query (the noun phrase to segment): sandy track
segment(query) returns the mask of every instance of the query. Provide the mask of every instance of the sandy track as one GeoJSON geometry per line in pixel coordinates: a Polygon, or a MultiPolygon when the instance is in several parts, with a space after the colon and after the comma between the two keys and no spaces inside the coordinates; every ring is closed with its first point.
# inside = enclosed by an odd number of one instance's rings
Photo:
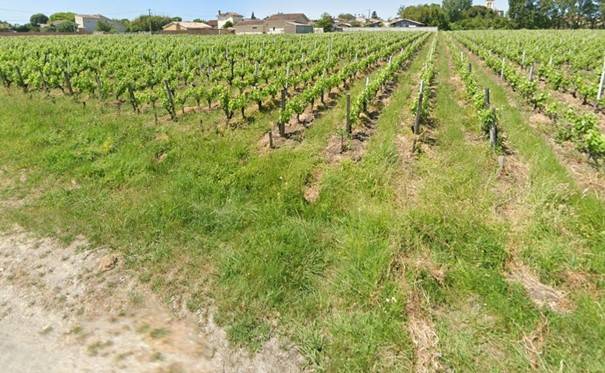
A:
{"type": "Polygon", "coordinates": [[[53,239],[38,239],[16,227],[12,231],[0,234],[0,366],[3,372],[112,372],[120,371],[137,372],[294,372],[300,370],[301,358],[293,348],[285,349],[274,338],[267,342],[262,351],[253,356],[242,350],[230,347],[224,331],[213,323],[212,315],[195,315],[184,311],[176,317],[162,302],[123,267],[119,258],[102,249],[89,250],[84,239],[78,239],[66,248],[53,239]]]}

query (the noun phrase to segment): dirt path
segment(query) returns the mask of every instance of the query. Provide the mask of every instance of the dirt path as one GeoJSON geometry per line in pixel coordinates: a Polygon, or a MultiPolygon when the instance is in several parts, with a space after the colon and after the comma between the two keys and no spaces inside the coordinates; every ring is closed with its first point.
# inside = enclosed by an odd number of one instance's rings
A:
{"type": "Polygon", "coordinates": [[[87,242],[81,237],[66,247],[51,239],[38,239],[16,227],[9,232],[0,233],[0,365],[3,372],[112,372],[116,371],[147,372],[298,372],[302,361],[294,349],[284,350],[275,339],[270,340],[259,353],[253,356],[229,346],[225,332],[213,323],[212,316],[192,314],[185,310],[177,317],[162,302],[123,267],[121,259],[102,249],[89,250],[87,242]]]}

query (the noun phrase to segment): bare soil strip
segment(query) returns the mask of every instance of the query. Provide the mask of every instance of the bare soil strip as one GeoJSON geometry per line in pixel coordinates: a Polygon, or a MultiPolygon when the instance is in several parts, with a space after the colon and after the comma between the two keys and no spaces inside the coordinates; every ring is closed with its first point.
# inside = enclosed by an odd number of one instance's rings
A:
{"type": "Polygon", "coordinates": [[[443,370],[440,360],[441,355],[439,351],[439,339],[429,313],[424,311],[422,305],[426,302],[421,299],[422,296],[417,289],[410,297],[406,306],[406,312],[408,316],[407,328],[415,348],[415,372],[421,373],[428,372],[438,372],[443,370]]]}
{"type": "Polygon", "coordinates": [[[37,238],[16,227],[11,231],[0,235],[0,364],[6,372],[71,372],[75,371],[112,372],[119,370],[134,372],[167,371],[202,372],[228,371],[249,372],[297,372],[303,361],[294,349],[283,350],[275,337],[267,342],[262,351],[253,356],[242,350],[232,348],[227,341],[225,332],[214,323],[211,311],[194,315],[184,310],[177,316],[164,305],[159,299],[124,268],[121,258],[104,249],[88,250],[88,243],[80,237],[66,248],[53,239],[37,238]]]}
{"type": "Polygon", "coordinates": [[[566,313],[572,311],[572,304],[568,299],[566,293],[560,290],[547,285],[540,282],[537,276],[526,266],[520,263],[512,262],[508,266],[509,273],[506,275],[509,281],[521,284],[525,289],[530,299],[540,308],[548,308],[557,313],[566,313]]]}

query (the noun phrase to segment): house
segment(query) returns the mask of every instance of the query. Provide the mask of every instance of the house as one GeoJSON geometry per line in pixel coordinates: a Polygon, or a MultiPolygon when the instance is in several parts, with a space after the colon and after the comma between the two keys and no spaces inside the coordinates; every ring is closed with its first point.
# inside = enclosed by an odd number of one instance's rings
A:
{"type": "Polygon", "coordinates": [[[425,27],[426,25],[420,22],[414,21],[415,20],[406,19],[396,18],[387,23],[387,26],[390,27],[406,28],[415,27],[425,27]]]}
{"type": "Polygon", "coordinates": [[[232,12],[223,13],[219,10],[217,17],[217,28],[222,29],[223,29],[226,24],[230,23],[234,26],[241,21],[242,21],[244,17],[238,13],[232,12]]]}
{"type": "Polygon", "coordinates": [[[122,23],[112,20],[104,16],[100,15],[75,15],[75,22],[77,25],[79,32],[87,32],[91,33],[97,31],[97,26],[99,22],[102,22],[108,24],[117,32],[126,32],[126,27],[122,23]]]}
{"type": "Polygon", "coordinates": [[[202,22],[171,22],[163,27],[163,32],[175,32],[182,31],[195,32],[201,30],[213,29],[210,25],[202,22]]]}
{"type": "Polygon", "coordinates": [[[271,16],[265,19],[266,32],[270,34],[293,33],[313,33],[313,27],[309,19],[302,13],[293,13],[289,14],[279,13],[271,16]]]}
{"type": "Polygon", "coordinates": [[[314,33],[314,29],[313,25],[309,24],[303,24],[295,22],[286,22],[285,26],[283,30],[283,33],[290,34],[301,34],[314,33]]]}
{"type": "Polygon", "coordinates": [[[384,21],[380,19],[367,19],[364,25],[364,27],[376,28],[385,26],[384,25],[384,21]]]}
{"type": "Polygon", "coordinates": [[[209,20],[209,21],[204,22],[213,28],[218,28],[218,20],[209,20]]]}
{"type": "Polygon", "coordinates": [[[238,22],[235,26],[235,33],[239,35],[246,35],[263,34],[266,32],[265,25],[265,21],[256,19],[248,19],[238,22]]]}

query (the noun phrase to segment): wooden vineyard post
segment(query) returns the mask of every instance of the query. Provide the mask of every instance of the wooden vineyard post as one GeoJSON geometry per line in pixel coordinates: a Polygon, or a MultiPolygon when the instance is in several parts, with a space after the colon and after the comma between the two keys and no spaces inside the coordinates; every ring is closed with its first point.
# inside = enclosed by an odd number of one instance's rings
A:
{"type": "Polygon", "coordinates": [[[172,121],[176,120],[176,114],[174,100],[173,94],[171,89],[167,80],[164,80],[164,86],[166,91],[166,95],[169,103],[169,111],[172,121]]]}
{"type": "MultiPolygon", "coordinates": [[[[282,114],[285,111],[287,91],[285,87],[282,91],[280,106],[282,114]]],[[[285,137],[285,123],[280,119],[278,123],[278,128],[279,134],[281,137],[285,137]]]]}
{"type": "MultiPolygon", "coordinates": [[[[494,123],[492,123],[489,129],[489,133],[490,145],[495,148],[497,144],[497,139],[498,135],[497,130],[497,125],[494,123]]],[[[491,105],[490,100],[490,90],[489,88],[485,88],[484,95],[485,102],[484,104],[486,109],[490,110],[489,109],[491,105]]]]}
{"type": "Polygon", "coordinates": [[[523,52],[521,65],[522,65],[523,68],[525,68],[526,53],[525,49],[523,52]]]}
{"type": "Polygon", "coordinates": [[[414,132],[415,135],[419,135],[420,131],[420,124],[422,111],[423,99],[424,82],[423,79],[420,83],[420,89],[418,101],[418,106],[416,109],[416,114],[413,132],[414,132]]]}
{"type": "Polygon", "coordinates": [[[529,73],[528,75],[528,79],[531,83],[533,81],[534,77],[534,66],[535,66],[533,62],[530,67],[529,73]]]}
{"type": "Polygon", "coordinates": [[[605,81],[605,56],[604,58],[602,72],[599,85],[597,97],[597,101],[600,101],[603,97],[605,81]]]}
{"type": "Polygon", "coordinates": [[[352,135],[352,127],[350,114],[351,110],[351,99],[350,94],[346,94],[346,131],[349,137],[352,135]]]}
{"type": "Polygon", "coordinates": [[[97,90],[98,95],[98,99],[100,100],[104,98],[103,96],[102,83],[98,74],[96,74],[95,78],[97,86],[96,90],[97,90]]]}
{"type": "Polygon", "coordinates": [[[273,139],[272,130],[269,130],[268,133],[269,142],[269,146],[272,150],[274,147],[274,143],[273,139]]]}
{"type": "Polygon", "coordinates": [[[504,74],[505,60],[503,56],[501,65],[500,78],[503,79],[504,79],[504,74]]]}
{"type": "Polygon", "coordinates": [[[472,65],[469,61],[468,66],[468,72],[469,74],[472,73],[472,65]]]}

